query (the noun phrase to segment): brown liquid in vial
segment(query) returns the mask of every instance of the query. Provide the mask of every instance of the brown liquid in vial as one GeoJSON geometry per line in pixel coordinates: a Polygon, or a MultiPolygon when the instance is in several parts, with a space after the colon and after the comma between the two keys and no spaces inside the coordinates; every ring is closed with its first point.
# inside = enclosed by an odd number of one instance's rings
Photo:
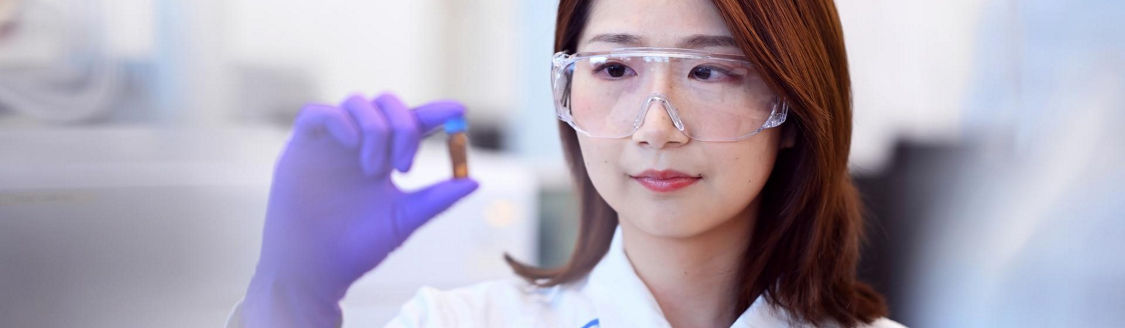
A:
{"type": "Polygon", "coordinates": [[[463,131],[449,136],[448,143],[449,150],[452,163],[453,175],[456,178],[465,178],[468,176],[467,159],[467,136],[463,131]]]}

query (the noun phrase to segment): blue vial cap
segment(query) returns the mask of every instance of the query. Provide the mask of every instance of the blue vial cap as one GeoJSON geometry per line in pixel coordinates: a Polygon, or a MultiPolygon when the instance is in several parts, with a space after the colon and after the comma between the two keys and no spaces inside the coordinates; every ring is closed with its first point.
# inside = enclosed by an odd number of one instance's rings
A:
{"type": "Polygon", "coordinates": [[[450,134],[458,133],[463,132],[467,129],[467,123],[463,117],[458,117],[447,120],[444,124],[445,133],[450,134]]]}

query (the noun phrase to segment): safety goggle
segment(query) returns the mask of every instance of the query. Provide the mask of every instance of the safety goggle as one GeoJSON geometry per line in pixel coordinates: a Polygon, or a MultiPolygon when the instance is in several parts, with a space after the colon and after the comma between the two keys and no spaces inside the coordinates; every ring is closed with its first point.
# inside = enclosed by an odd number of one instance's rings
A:
{"type": "Polygon", "coordinates": [[[753,64],[741,56],[716,54],[686,49],[656,48],[622,48],[611,51],[570,54],[560,52],[553,55],[552,82],[557,117],[577,131],[591,137],[604,138],[621,138],[630,136],[640,128],[649,109],[657,104],[662,105],[675,127],[689,137],[702,141],[735,141],[748,138],[766,129],[778,126],[786,120],[788,105],[768,87],[753,64]]]}

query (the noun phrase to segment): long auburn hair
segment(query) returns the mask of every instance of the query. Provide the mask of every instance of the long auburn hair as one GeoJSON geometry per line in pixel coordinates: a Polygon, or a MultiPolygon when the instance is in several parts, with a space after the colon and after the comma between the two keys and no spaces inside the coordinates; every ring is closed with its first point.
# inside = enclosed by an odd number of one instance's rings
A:
{"type": "MultiPolygon", "coordinates": [[[[740,294],[734,308],[741,313],[761,294],[769,302],[785,309],[799,320],[817,325],[830,321],[850,327],[888,315],[882,295],[857,279],[856,273],[864,225],[860,199],[847,171],[852,117],[850,80],[840,21],[832,0],[806,1],[760,0],[713,0],[738,46],[760,69],[765,81],[789,102],[791,115],[783,127],[796,136],[795,146],[780,151],[769,179],[759,194],[762,200],[749,245],[741,264],[740,294]]],[[[568,263],[556,268],[540,268],[518,262],[505,253],[505,259],[517,274],[539,286],[552,286],[579,280],[591,271],[608,250],[618,222],[617,214],[596,191],[584,166],[575,131],[563,122],[558,122],[561,140],[577,190],[581,211],[577,242],[568,263]]],[[[591,0],[560,0],[555,37],[555,51],[574,52],[590,11],[591,0]]]]}

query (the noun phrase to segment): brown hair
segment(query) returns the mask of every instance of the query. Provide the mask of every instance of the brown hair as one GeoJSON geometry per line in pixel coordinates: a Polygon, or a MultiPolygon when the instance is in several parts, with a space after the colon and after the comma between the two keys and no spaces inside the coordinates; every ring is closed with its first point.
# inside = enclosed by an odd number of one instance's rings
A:
{"type": "MultiPolygon", "coordinates": [[[[855,278],[863,229],[860,201],[847,170],[851,131],[851,89],[841,25],[833,1],[757,1],[713,0],[739,47],[760,68],[767,83],[790,103],[790,116],[784,127],[797,136],[794,147],[781,150],[769,179],[759,195],[762,204],[742,266],[741,292],[735,310],[744,312],[758,295],[764,295],[768,301],[789,311],[796,319],[815,324],[831,321],[847,326],[868,323],[887,314],[885,303],[879,294],[855,278]]],[[[616,213],[595,190],[585,168],[575,132],[563,122],[559,122],[560,137],[577,187],[581,210],[581,218],[575,249],[567,264],[554,269],[539,268],[520,263],[505,254],[506,260],[516,273],[538,285],[551,286],[581,279],[597,264],[607,251],[618,222],[616,213]]],[[[591,0],[561,0],[558,11],[554,50],[574,53],[586,22],[591,0]]]]}

